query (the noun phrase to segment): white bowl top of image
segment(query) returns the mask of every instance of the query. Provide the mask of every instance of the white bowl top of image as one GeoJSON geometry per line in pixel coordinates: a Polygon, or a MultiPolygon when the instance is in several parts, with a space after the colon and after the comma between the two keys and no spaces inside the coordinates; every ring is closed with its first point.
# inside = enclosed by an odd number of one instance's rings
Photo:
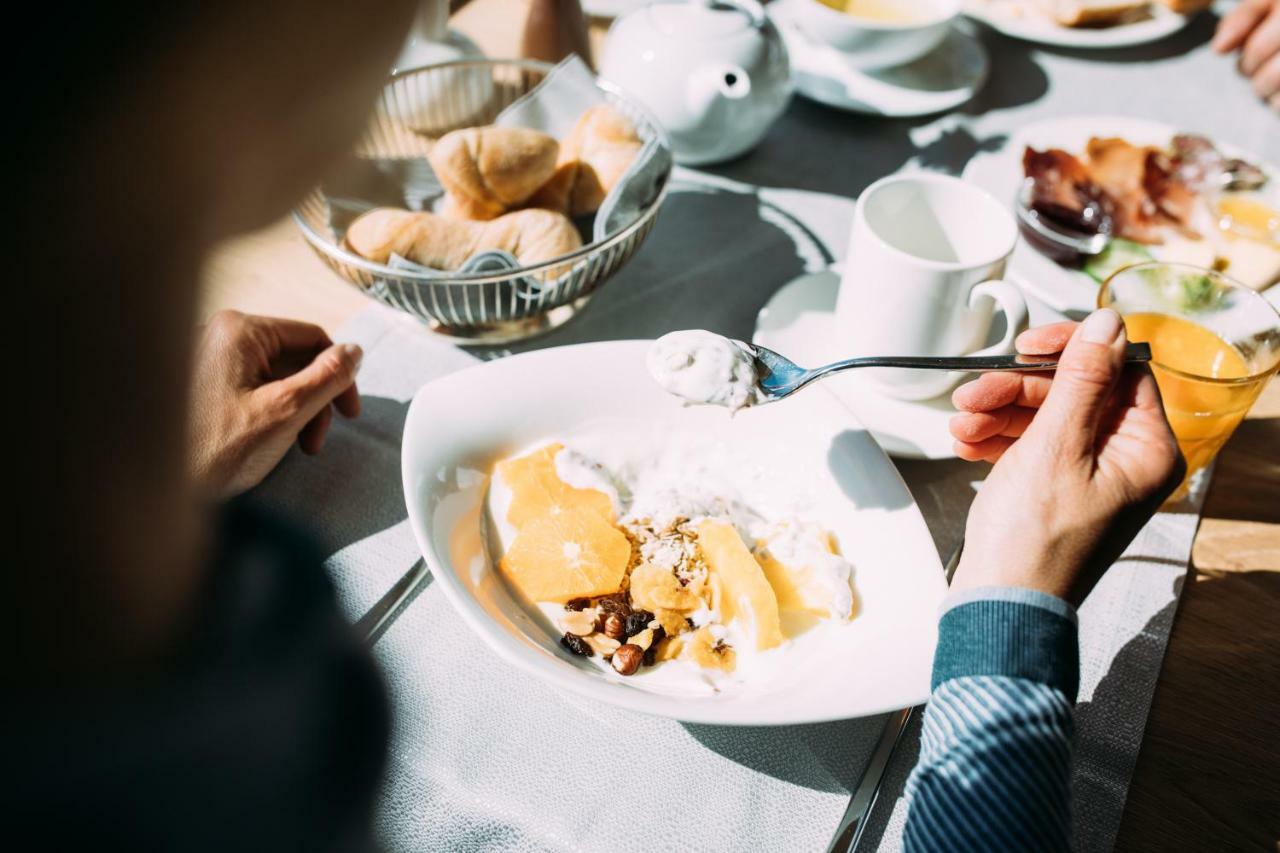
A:
{"type": "MultiPolygon", "coordinates": [[[[946,586],[937,552],[919,511],[893,465],[848,410],[822,388],[809,389],[783,403],[731,413],[720,407],[687,407],[650,379],[645,364],[651,341],[588,344],[537,351],[480,365],[434,381],[418,391],[407,415],[402,452],[403,484],[410,521],[423,555],[443,593],[477,635],[505,661],[567,693],[638,711],[693,722],[747,725],[782,725],[866,716],[919,703],[928,696],[938,608],[946,586]],[[584,450],[614,470],[635,470],[660,454],[703,466],[710,481],[724,479],[769,519],[790,511],[828,530],[851,567],[857,606],[853,618],[810,631],[762,654],[786,663],[751,670],[727,687],[693,692],[644,673],[623,677],[594,659],[572,655],[560,644],[561,632],[543,609],[525,599],[495,566],[494,550],[504,546],[489,511],[494,463],[553,440],[584,450]]],[[[669,661],[652,668],[655,677],[666,667],[686,661],[669,661]]]]}
{"type": "Polygon", "coordinates": [[[952,22],[961,12],[962,0],[788,0],[808,37],[837,48],[852,67],[864,69],[897,67],[916,60],[937,48],[946,36],[952,22]]]}

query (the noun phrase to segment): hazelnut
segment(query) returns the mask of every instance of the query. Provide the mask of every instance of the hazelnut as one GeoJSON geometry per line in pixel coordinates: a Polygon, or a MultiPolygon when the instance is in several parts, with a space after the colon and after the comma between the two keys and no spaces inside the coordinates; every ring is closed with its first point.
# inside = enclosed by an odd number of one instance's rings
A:
{"type": "Polygon", "coordinates": [[[605,617],[603,621],[602,632],[611,639],[622,641],[627,635],[627,621],[616,613],[611,613],[605,617]]]}
{"type": "Polygon", "coordinates": [[[641,665],[644,656],[644,652],[639,646],[628,643],[619,647],[613,654],[611,663],[614,669],[621,675],[628,676],[635,673],[641,665]]]}

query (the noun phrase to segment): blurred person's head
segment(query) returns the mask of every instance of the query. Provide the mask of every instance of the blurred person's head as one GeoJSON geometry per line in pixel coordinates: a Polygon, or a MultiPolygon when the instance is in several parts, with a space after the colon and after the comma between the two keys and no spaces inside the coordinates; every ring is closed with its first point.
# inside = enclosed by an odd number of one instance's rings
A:
{"type": "Polygon", "coordinates": [[[17,553],[8,565],[16,580],[20,636],[43,639],[13,654],[35,671],[59,642],[75,649],[62,656],[89,669],[96,654],[107,658],[123,633],[143,636],[183,599],[202,516],[187,478],[185,429],[193,329],[203,257],[217,240],[278,220],[359,137],[412,18],[412,0],[163,0],[27,6],[10,31],[7,57],[17,70],[9,80],[4,143],[7,148],[6,313],[17,332],[7,338],[17,379],[10,396],[18,436],[10,488],[21,497],[13,518],[17,553]]]}
{"type": "MultiPolygon", "coordinates": [[[[48,27],[32,30],[30,67],[16,93],[22,105],[18,133],[26,138],[27,160],[44,165],[29,176],[46,180],[69,172],[102,188],[121,194],[112,201],[125,217],[152,203],[199,212],[212,237],[261,225],[283,214],[337,156],[353,144],[370,113],[377,92],[406,33],[413,5],[409,0],[358,2],[327,0],[217,0],[213,2],[126,2],[80,4],[83,8],[50,5],[48,27]]],[[[74,201],[93,203],[81,193],[74,201]]]]}

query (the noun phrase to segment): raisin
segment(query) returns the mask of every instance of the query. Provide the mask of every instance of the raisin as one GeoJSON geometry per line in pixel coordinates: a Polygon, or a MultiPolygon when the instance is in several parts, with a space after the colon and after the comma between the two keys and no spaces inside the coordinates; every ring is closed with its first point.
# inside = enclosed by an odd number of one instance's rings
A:
{"type": "Polygon", "coordinates": [[[561,645],[573,654],[588,657],[593,656],[593,651],[583,638],[573,634],[565,633],[560,640],[561,645]]]}
{"type": "Polygon", "coordinates": [[[623,594],[615,594],[599,599],[597,603],[600,609],[604,613],[616,613],[624,618],[630,615],[632,611],[623,594]]]}
{"type": "Polygon", "coordinates": [[[645,666],[653,666],[656,661],[656,650],[654,646],[650,646],[650,648],[645,651],[642,659],[645,666]]]}
{"type": "Polygon", "coordinates": [[[565,605],[566,610],[573,611],[581,611],[587,608],[590,604],[589,598],[583,597],[579,597],[569,600],[565,605]]]}
{"type": "Polygon", "coordinates": [[[633,612],[626,618],[625,629],[625,634],[629,637],[639,633],[648,627],[649,622],[653,620],[653,614],[643,610],[638,610],[633,612]]]}

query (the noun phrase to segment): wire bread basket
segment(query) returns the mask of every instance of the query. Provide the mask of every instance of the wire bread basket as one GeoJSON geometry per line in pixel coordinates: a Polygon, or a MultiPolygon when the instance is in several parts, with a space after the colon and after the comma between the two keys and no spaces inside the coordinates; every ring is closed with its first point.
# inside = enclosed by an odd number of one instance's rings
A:
{"type": "MultiPolygon", "coordinates": [[[[537,265],[498,271],[422,272],[370,262],[343,246],[346,225],[362,210],[387,204],[376,199],[404,199],[394,206],[412,205],[431,142],[453,129],[490,124],[501,111],[539,85],[555,66],[531,60],[467,59],[398,72],[385,87],[370,126],[357,149],[338,170],[340,177],[315,188],[292,213],[306,240],[329,267],[369,295],[426,323],[432,331],[462,344],[494,344],[516,340],[556,328],[576,314],[596,290],[630,259],[649,233],[668,188],[670,166],[659,176],[654,195],[636,218],[610,234],[571,253],[537,265]]],[[[605,103],[632,120],[641,139],[671,148],[664,131],[644,108],[603,81],[594,81],[605,103]]]]}

